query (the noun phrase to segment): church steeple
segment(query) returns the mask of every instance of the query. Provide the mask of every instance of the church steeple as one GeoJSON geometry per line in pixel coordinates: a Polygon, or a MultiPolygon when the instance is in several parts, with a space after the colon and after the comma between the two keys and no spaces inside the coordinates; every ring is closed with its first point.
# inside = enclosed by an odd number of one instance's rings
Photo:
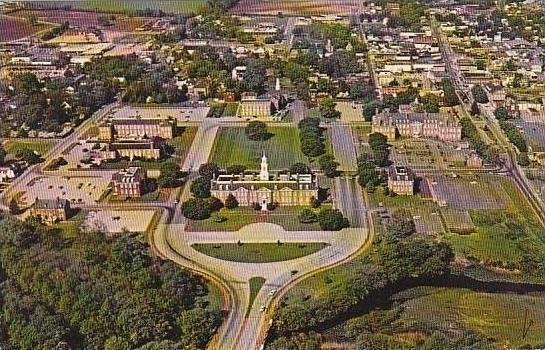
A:
{"type": "Polygon", "coordinates": [[[262,157],[261,162],[260,179],[261,181],[265,181],[269,180],[268,164],[267,157],[266,158],[264,151],[262,157]]]}

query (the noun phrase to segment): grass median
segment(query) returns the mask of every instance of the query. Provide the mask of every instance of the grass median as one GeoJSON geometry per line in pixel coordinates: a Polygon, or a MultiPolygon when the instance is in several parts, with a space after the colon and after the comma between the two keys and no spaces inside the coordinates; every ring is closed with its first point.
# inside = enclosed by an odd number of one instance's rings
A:
{"type": "Polygon", "coordinates": [[[276,262],[290,260],[306,256],[316,252],[328,246],[328,243],[239,243],[223,243],[221,244],[209,243],[192,244],[192,248],[202,253],[215,258],[229,261],[247,263],[261,263],[276,262]]]}

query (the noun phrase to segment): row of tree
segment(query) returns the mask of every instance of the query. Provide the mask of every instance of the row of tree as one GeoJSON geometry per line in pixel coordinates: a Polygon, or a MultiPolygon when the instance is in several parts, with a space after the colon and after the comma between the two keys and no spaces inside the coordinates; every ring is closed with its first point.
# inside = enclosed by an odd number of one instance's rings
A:
{"type": "Polygon", "coordinates": [[[302,153],[309,157],[316,157],[321,155],[325,153],[325,142],[322,129],[320,126],[320,119],[313,117],[307,117],[300,121],[298,125],[300,138],[301,142],[301,149],[302,153]]]}

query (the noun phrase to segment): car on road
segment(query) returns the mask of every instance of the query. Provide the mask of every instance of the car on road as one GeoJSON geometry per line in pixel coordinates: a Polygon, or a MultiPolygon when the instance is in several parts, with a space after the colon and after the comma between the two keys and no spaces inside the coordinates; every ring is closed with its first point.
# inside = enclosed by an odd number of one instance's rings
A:
{"type": "Polygon", "coordinates": [[[260,312],[264,312],[266,309],[265,305],[262,305],[260,308],[260,312]]]}
{"type": "Polygon", "coordinates": [[[276,293],[276,289],[271,290],[268,294],[270,295],[268,296],[272,296],[276,293]]]}

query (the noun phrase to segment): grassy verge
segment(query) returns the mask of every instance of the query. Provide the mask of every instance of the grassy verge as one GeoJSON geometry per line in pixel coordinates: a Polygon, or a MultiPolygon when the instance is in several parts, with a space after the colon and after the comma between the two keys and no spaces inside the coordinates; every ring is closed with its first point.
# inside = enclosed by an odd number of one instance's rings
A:
{"type": "Polygon", "coordinates": [[[192,248],[202,253],[213,257],[219,259],[230,261],[245,263],[263,263],[284,261],[299,258],[316,252],[326,247],[327,243],[284,243],[280,244],[274,243],[245,243],[241,244],[233,243],[225,243],[221,244],[193,244],[192,248]]]}
{"type": "Polygon", "coordinates": [[[10,139],[5,142],[4,146],[6,151],[10,155],[15,155],[19,151],[23,149],[30,149],[36,152],[41,155],[45,155],[56,143],[56,140],[41,139],[31,140],[24,140],[10,139]]]}
{"type": "Polygon", "coordinates": [[[249,279],[250,293],[250,297],[248,309],[247,310],[247,314],[251,308],[256,297],[259,291],[262,287],[266,280],[265,278],[261,277],[253,277],[249,279]]]}
{"type": "Polygon", "coordinates": [[[187,154],[196,134],[198,127],[185,127],[182,133],[167,142],[171,146],[175,149],[174,155],[179,157],[183,160],[187,154]]]}

